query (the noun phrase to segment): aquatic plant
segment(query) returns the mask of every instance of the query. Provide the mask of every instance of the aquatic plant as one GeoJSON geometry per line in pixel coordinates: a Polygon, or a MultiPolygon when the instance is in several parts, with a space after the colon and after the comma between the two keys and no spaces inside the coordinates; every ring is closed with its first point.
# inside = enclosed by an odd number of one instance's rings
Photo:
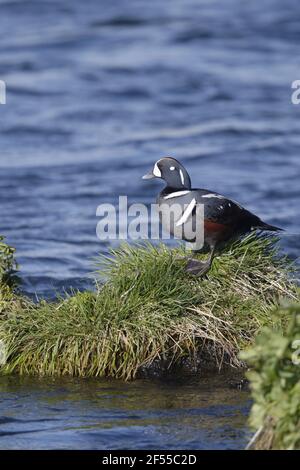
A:
{"type": "Polygon", "coordinates": [[[156,367],[158,371],[172,369],[189,361],[189,366],[220,369],[225,366],[244,366],[243,361],[239,357],[239,351],[251,343],[264,325],[282,331],[289,315],[286,311],[275,317],[272,312],[281,297],[292,298],[295,294],[295,288],[289,277],[292,268],[287,259],[278,254],[276,239],[253,234],[233,244],[230,249],[215,259],[211,270],[206,278],[193,277],[185,272],[186,261],[181,258],[186,254],[183,246],[171,250],[162,244],[156,247],[149,244],[136,246],[123,245],[108,256],[99,258],[97,276],[106,282],[98,281],[95,292],[78,293],[51,303],[44,301],[37,304],[26,302],[21,309],[5,316],[0,323],[0,339],[5,342],[8,354],[4,372],[17,372],[21,374],[69,374],[81,376],[109,376],[129,380],[156,367]]]}
{"type": "Polygon", "coordinates": [[[4,237],[0,235],[0,284],[2,285],[7,282],[8,278],[8,277],[16,267],[16,264],[14,256],[15,252],[15,249],[4,242],[4,237]]]}
{"type": "Polygon", "coordinates": [[[4,311],[8,304],[12,300],[13,296],[13,290],[14,280],[12,275],[17,266],[14,257],[15,249],[4,242],[4,237],[0,235],[0,314],[4,311]]]}
{"type": "Polygon", "coordinates": [[[288,306],[280,306],[274,314],[275,317],[289,316],[291,319],[288,327],[284,335],[269,328],[264,328],[253,347],[242,354],[243,359],[247,361],[253,369],[247,374],[250,380],[254,403],[251,412],[250,423],[257,431],[247,448],[254,449],[300,449],[300,303],[288,306]]]}

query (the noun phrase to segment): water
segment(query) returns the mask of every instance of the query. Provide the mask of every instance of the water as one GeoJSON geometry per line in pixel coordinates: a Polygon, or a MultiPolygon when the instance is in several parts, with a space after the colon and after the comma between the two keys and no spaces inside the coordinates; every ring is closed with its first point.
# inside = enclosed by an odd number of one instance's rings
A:
{"type": "Polygon", "coordinates": [[[18,449],[22,448],[39,449],[194,449],[237,449],[246,444],[250,434],[245,425],[250,405],[248,393],[232,389],[228,385],[228,376],[222,376],[181,381],[177,380],[160,382],[141,380],[125,384],[117,381],[101,381],[94,379],[61,379],[57,380],[8,377],[0,378],[0,392],[5,415],[0,417],[0,441],[1,449],[18,449]]]}
{"type": "MultiPolygon", "coordinates": [[[[16,249],[23,289],[28,295],[51,298],[72,288],[92,288],[93,257],[108,250],[110,244],[96,239],[96,207],[102,202],[116,202],[118,194],[127,194],[130,202],[152,202],[160,187],[158,182],[144,182],[140,178],[158,158],[167,154],[180,159],[191,173],[194,186],[206,187],[234,198],[269,222],[287,229],[282,238],[282,248],[293,257],[299,256],[299,180],[300,166],[299,107],[291,103],[291,83],[299,77],[300,12],[298,0],[273,0],[245,2],[228,0],[224,6],[218,0],[152,1],[140,0],[105,2],[72,0],[50,1],[0,1],[0,79],[7,83],[7,105],[0,105],[0,198],[1,210],[0,231],[16,249]]],[[[78,398],[69,403],[58,382],[51,383],[51,392],[66,410],[62,423],[46,423],[46,431],[34,433],[35,447],[56,446],[47,426],[60,428],[59,446],[101,446],[91,436],[95,431],[78,431],[84,422],[85,410],[92,408],[100,429],[102,446],[109,446],[113,438],[126,446],[131,445],[132,427],[124,420],[119,427],[101,428],[103,407],[98,410],[89,391],[111,387],[107,382],[69,381],[66,386],[78,398]],[[76,416],[68,429],[68,412],[76,416]]],[[[16,421],[0,426],[17,431],[13,445],[26,447],[30,418],[34,429],[42,430],[43,422],[34,422],[46,406],[48,385],[42,386],[37,381],[19,382],[6,380],[10,387],[8,392],[16,421]]],[[[224,440],[218,438],[213,423],[221,419],[227,409],[240,410],[239,405],[228,396],[214,409],[215,415],[209,423],[192,412],[186,411],[187,422],[198,423],[198,446],[208,447],[216,437],[220,447],[243,447],[244,441],[237,429],[235,411],[227,413],[223,430],[224,440]]],[[[149,424],[147,437],[154,445],[162,440],[170,445],[177,435],[182,448],[190,444],[188,426],[183,434],[175,425],[156,427],[149,424]]],[[[114,390],[140,390],[144,401],[148,389],[141,384],[113,384],[114,390]]],[[[165,385],[154,387],[160,403],[164,403],[165,385]]],[[[190,392],[197,401],[202,386],[191,385],[190,392]]],[[[151,421],[151,407],[143,402],[145,416],[141,418],[151,421]]],[[[1,436],[0,446],[9,446],[7,438],[1,436]]],[[[183,397],[179,394],[177,407],[181,409],[183,397]]],[[[175,398],[177,392],[170,388],[167,393],[175,398]]],[[[141,446],[137,430],[135,445],[141,446]]],[[[247,409],[245,394],[240,399],[247,409]]]]}

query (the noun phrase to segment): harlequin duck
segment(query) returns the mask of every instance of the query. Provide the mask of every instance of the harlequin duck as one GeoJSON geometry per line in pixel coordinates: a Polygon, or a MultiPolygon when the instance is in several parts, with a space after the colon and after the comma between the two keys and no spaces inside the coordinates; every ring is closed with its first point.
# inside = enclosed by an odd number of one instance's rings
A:
{"type": "MultiPolygon", "coordinates": [[[[216,250],[229,241],[254,230],[280,231],[280,228],[263,222],[260,218],[244,208],[236,202],[220,194],[204,189],[192,189],[190,177],[183,165],[175,159],[170,157],[165,157],[156,162],[151,172],[144,176],[143,179],[161,178],[166,182],[166,186],[158,196],[157,201],[162,226],[169,232],[176,237],[192,242],[196,232],[191,232],[191,227],[195,227],[198,214],[197,209],[201,204],[204,211],[204,219],[202,228],[204,236],[204,245],[210,249],[208,261],[202,262],[192,258],[188,260],[186,271],[199,276],[206,274],[211,267],[216,250]],[[180,213],[171,220],[165,209],[175,204],[179,205],[180,213]],[[188,221],[190,229],[185,230],[188,221]]],[[[202,251],[195,248],[194,251],[202,251]]]]}

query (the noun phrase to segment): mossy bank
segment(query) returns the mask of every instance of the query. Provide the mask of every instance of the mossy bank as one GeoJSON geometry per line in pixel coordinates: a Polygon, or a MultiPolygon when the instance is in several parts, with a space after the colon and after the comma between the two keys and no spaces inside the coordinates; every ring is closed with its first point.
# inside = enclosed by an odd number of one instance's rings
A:
{"type": "Polygon", "coordinates": [[[1,369],[3,373],[91,376],[109,376],[127,380],[150,373],[160,374],[183,367],[188,370],[217,369],[224,367],[241,367],[245,364],[239,357],[239,351],[250,344],[263,327],[268,326],[273,330],[282,331],[287,323],[290,312],[283,311],[275,317],[272,311],[282,298],[292,298],[296,296],[295,287],[290,279],[291,267],[286,258],[279,256],[274,238],[258,237],[253,234],[236,244],[214,260],[213,266],[207,277],[202,279],[189,275],[185,272],[184,247],[170,249],[163,245],[154,248],[150,244],[132,247],[124,245],[107,257],[99,259],[98,281],[94,292],[77,293],[51,303],[42,301],[37,304],[14,295],[14,300],[7,304],[2,312],[0,323],[0,339],[6,350],[6,362],[1,369]],[[105,276],[105,282],[99,280],[100,276],[105,276]]]}

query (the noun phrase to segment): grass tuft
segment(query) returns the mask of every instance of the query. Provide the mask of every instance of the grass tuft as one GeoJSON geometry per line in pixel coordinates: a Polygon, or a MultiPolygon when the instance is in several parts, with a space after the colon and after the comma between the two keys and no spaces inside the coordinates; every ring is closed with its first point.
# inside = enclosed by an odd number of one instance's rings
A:
{"type": "Polygon", "coordinates": [[[272,312],[282,297],[294,298],[297,292],[290,278],[292,267],[285,257],[279,256],[274,238],[251,235],[233,244],[230,249],[215,259],[207,278],[201,279],[188,275],[185,271],[186,261],[180,259],[187,254],[182,246],[171,250],[162,244],[156,247],[149,244],[135,246],[123,245],[108,256],[101,256],[98,261],[98,281],[96,292],[77,293],[52,303],[42,302],[38,304],[27,302],[19,310],[7,313],[0,323],[0,339],[5,343],[7,350],[7,363],[2,369],[6,373],[91,376],[109,376],[128,380],[133,378],[142,370],[146,370],[156,364],[166,364],[169,369],[187,359],[205,368],[209,357],[210,367],[220,368],[226,365],[238,367],[244,365],[239,356],[239,351],[252,343],[258,332],[265,326],[281,331],[289,318],[285,313],[275,317],[272,312]],[[101,283],[104,276],[107,282],[101,283]]]}

